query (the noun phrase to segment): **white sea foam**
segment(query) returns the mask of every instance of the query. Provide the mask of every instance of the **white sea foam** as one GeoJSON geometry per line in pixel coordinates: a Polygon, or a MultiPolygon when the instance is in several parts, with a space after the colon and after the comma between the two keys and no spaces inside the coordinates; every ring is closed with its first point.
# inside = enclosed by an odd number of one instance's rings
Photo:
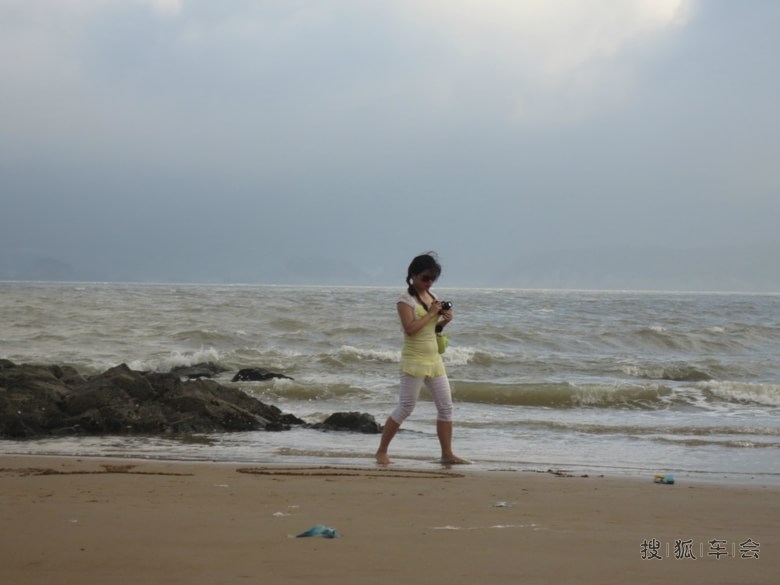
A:
{"type": "Polygon", "coordinates": [[[368,348],[360,348],[348,345],[344,345],[339,348],[338,353],[344,356],[353,357],[359,360],[364,360],[364,359],[398,363],[400,362],[401,350],[379,350],[368,348]]]}
{"type": "Polygon", "coordinates": [[[194,365],[199,363],[210,362],[219,363],[221,356],[220,352],[211,347],[188,353],[176,351],[166,356],[135,360],[128,362],[127,366],[134,370],[144,371],[148,370],[162,372],[169,371],[173,368],[178,367],[194,365]]]}
{"type": "Polygon", "coordinates": [[[750,403],[758,405],[774,407],[780,407],[780,385],[729,381],[711,381],[697,384],[697,387],[710,392],[714,396],[728,402],[745,403],[750,403]]]}
{"type": "Polygon", "coordinates": [[[452,342],[443,355],[444,365],[463,366],[467,365],[471,362],[478,350],[473,347],[462,347],[452,342]]]}

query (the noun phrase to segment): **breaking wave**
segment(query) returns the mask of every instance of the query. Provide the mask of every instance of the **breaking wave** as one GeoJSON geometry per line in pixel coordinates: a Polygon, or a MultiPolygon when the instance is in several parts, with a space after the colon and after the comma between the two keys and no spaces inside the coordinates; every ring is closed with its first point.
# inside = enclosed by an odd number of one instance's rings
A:
{"type": "Polygon", "coordinates": [[[558,408],[592,407],[605,408],[664,409],[679,407],[693,407],[710,410],[721,405],[750,405],[780,407],[780,385],[709,381],[697,383],[693,385],[674,388],[661,384],[636,385],[578,384],[567,382],[554,382],[511,384],[501,384],[470,381],[453,382],[453,395],[456,400],[470,403],[558,408]]]}
{"type": "Polygon", "coordinates": [[[458,381],[453,383],[453,396],[457,401],[487,404],[560,408],[591,407],[609,408],[613,407],[650,409],[665,407],[669,402],[674,392],[671,388],[661,385],[647,386],[619,386],[594,384],[586,385],[578,385],[566,382],[511,384],[502,384],[458,381]]]}

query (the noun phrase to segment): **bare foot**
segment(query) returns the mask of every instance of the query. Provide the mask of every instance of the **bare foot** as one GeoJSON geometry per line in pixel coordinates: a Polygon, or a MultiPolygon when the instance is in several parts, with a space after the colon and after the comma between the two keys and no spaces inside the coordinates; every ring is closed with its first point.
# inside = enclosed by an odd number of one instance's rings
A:
{"type": "Polygon", "coordinates": [[[388,465],[392,463],[387,454],[388,453],[381,453],[377,452],[375,456],[377,464],[382,465],[388,465]]]}
{"type": "Polygon", "coordinates": [[[453,465],[472,464],[468,459],[461,458],[454,455],[448,457],[442,457],[439,462],[443,465],[453,465]]]}

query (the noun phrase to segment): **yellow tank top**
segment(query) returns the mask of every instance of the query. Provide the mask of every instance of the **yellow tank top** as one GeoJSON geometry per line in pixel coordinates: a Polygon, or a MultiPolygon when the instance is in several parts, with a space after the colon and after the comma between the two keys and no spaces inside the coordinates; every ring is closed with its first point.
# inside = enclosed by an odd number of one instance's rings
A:
{"type": "MultiPolygon", "coordinates": [[[[435,329],[437,322],[433,320],[413,336],[404,334],[404,343],[401,356],[400,368],[402,372],[417,377],[437,377],[447,375],[441,356],[438,352],[435,329]]],[[[425,317],[428,311],[407,293],[403,295],[398,302],[410,305],[413,303],[415,319],[417,320],[425,317]]]]}

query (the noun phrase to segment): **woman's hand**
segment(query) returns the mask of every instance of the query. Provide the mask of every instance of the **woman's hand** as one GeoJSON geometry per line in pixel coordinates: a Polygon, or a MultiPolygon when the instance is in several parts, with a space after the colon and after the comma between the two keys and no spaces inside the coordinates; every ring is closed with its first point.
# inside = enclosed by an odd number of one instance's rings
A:
{"type": "Polygon", "coordinates": [[[451,321],[452,321],[453,317],[454,317],[452,309],[448,309],[450,310],[444,311],[440,314],[442,318],[440,322],[441,325],[445,325],[451,321]]]}
{"type": "Polygon", "coordinates": [[[428,316],[435,319],[438,319],[440,313],[442,308],[440,301],[434,299],[431,303],[428,313],[428,316]]]}

